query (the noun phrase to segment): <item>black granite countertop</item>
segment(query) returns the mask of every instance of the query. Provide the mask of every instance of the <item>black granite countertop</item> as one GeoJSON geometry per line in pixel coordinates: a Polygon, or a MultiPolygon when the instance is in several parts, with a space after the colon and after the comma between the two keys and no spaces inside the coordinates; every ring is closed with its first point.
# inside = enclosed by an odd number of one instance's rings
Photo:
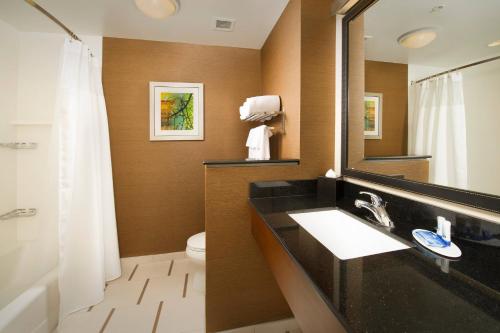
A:
{"type": "MultiPolygon", "coordinates": [[[[346,260],[340,260],[291,218],[287,212],[298,210],[319,209],[343,209],[360,217],[365,216],[363,211],[352,207],[352,197],[337,191],[337,202],[319,200],[313,186],[305,181],[298,186],[285,186],[289,182],[274,182],[277,187],[265,186],[261,183],[252,184],[250,203],[289,254],[304,271],[332,311],[344,325],[348,332],[500,332],[500,248],[456,238],[463,222],[462,217],[456,217],[452,239],[461,249],[463,254],[460,260],[454,261],[436,257],[426,250],[418,247],[346,260]]],[[[395,224],[392,234],[407,242],[413,242],[411,232],[415,228],[432,228],[430,219],[423,213],[417,219],[412,204],[402,208],[394,204],[387,209],[395,224]]],[[[485,226],[482,220],[483,229],[498,230],[498,225],[485,226]]],[[[358,194],[359,188],[350,189],[358,194]]],[[[446,212],[437,212],[446,216],[446,212]]]]}

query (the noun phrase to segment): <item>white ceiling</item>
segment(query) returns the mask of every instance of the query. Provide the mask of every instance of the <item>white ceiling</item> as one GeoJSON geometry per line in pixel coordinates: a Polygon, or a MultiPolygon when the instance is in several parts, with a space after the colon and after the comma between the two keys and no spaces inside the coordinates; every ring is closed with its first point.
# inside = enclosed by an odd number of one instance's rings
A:
{"type": "MultiPolygon", "coordinates": [[[[86,35],[101,35],[111,37],[166,41],[260,49],[289,1],[287,0],[180,0],[180,11],[176,15],[163,20],[154,20],[143,15],[136,7],[133,0],[38,0],[37,2],[61,21],[77,34],[86,35]],[[234,31],[228,32],[212,30],[212,21],[214,17],[230,18],[236,20],[234,31]]],[[[57,26],[22,0],[0,0],[0,19],[15,27],[18,31],[43,32],[62,32],[57,26]]]]}
{"type": "Polygon", "coordinates": [[[500,0],[380,0],[365,12],[365,35],[374,36],[366,41],[366,59],[400,63],[406,63],[445,68],[452,67],[488,57],[500,54],[500,47],[490,48],[487,44],[500,39],[500,0]],[[404,33],[418,28],[433,27],[438,28],[438,36],[432,43],[421,49],[405,49],[397,43],[397,38],[404,33]],[[439,5],[445,5],[444,9],[435,13],[431,13],[432,8],[439,5]]]}

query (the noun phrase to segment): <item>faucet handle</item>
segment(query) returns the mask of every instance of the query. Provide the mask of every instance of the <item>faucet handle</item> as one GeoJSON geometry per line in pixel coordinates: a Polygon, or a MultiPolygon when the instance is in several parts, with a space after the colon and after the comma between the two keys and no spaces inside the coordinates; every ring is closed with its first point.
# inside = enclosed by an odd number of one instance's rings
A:
{"type": "Polygon", "coordinates": [[[362,191],[358,193],[361,194],[365,194],[370,196],[373,206],[374,204],[377,208],[378,207],[384,206],[383,200],[377,195],[373,193],[364,191],[362,191]]]}

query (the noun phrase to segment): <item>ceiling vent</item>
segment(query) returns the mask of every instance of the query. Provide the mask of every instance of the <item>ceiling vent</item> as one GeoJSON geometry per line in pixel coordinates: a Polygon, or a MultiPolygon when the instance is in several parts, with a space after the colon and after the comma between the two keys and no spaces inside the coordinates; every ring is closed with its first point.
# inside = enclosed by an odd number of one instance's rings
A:
{"type": "Polygon", "coordinates": [[[221,18],[215,17],[213,20],[213,28],[214,30],[225,31],[233,31],[234,29],[235,20],[233,19],[221,18]]]}

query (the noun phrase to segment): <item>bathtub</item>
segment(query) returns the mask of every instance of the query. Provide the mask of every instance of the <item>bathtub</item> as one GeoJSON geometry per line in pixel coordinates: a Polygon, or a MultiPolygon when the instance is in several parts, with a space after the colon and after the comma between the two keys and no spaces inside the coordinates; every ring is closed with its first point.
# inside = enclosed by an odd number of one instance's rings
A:
{"type": "Polygon", "coordinates": [[[58,323],[59,301],[59,296],[57,280],[58,278],[58,273],[57,268],[50,272],[6,306],[0,310],[0,333],[52,333],[56,328],[58,323]]]}

